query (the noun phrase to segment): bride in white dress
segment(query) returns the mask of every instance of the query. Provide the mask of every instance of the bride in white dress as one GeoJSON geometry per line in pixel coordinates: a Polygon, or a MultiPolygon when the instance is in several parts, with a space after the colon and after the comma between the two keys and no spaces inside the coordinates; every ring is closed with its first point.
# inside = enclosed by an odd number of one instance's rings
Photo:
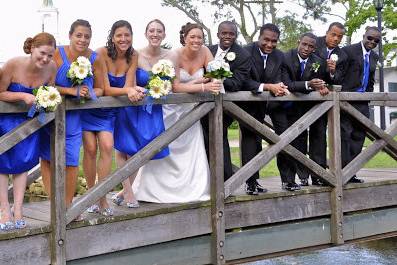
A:
{"type": "MultiPolygon", "coordinates": [[[[170,155],[162,159],[150,161],[139,170],[137,177],[133,185],[133,189],[136,197],[139,201],[143,201],[161,203],[177,203],[210,200],[209,192],[210,176],[208,162],[204,145],[203,134],[200,121],[198,121],[169,145],[170,155]]],[[[199,25],[189,23],[182,27],[181,34],[181,42],[184,46],[176,51],[176,78],[173,85],[173,93],[184,92],[191,93],[208,91],[214,93],[219,92],[220,84],[216,82],[208,82],[209,80],[203,77],[204,69],[213,58],[211,53],[207,47],[203,46],[203,30],[199,25]]],[[[167,129],[174,124],[185,114],[192,110],[198,103],[185,103],[181,104],[175,104],[163,105],[163,112],[165,127],[167,129]]]]}

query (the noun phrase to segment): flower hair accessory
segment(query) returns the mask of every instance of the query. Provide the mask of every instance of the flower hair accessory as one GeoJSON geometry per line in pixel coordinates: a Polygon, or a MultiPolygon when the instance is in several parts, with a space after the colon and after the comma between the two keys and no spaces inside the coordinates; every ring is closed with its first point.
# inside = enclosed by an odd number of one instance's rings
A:
{"type": "Polygon", "coordinates": [[[331,54],[330,56],[330,60],[334,61],[335,62],[339,61],[338,60],[338,55],[336,54],[331,54]]]}
{"type": "Polygon", "coordinates": [[[232,61],[234,61],[236,57],[236,54],[234,52],[230,52],[226,54],[226,59],[231,62],[232,61]]]}
{"type": "Polygon", "coordinates": [[[311,65],[311,69],[309,69],[315,73],[317,73],[320,67],[320,63],[316,62],[311,65]]]}

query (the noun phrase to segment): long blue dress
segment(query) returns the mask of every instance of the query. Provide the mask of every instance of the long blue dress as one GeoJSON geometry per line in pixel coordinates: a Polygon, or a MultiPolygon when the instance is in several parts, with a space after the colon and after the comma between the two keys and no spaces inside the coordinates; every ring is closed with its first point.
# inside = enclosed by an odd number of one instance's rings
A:
{"type": "MultiPolygon", "coordinates": [[[[135,106],[120,108],[118,113],[116,114],[116,118],[114,134],[114,143],[115,149],[121,152],[132,156],[145,146],[164,131],[164,126],[162,106],[160,105],[153,105],[151,115],[146,111],[143,106],[135,106]]],[[[149,79],[149,73],[139,67],[136,72],[136,80],[138,86],[145,87],[149,79]]],[[[169,150],[167,146],[151,159],[159,159],[169,155],[169,150]]]]}
{"type": "MultiPolygon", "coordinates": [[[[19,174],[28,171],[38,164],[39,160],[39,133],[34,133],[25,139],[0,156],[0,174],[19,174]]],[[[0,114],[0,137],[12,130],[28,119],[26,113],[17,113],[13,114],[0,114]]],[[[7,91],[18,92],[23,92],[32,94],[33,89],[24,86],[18,83],[11,83],[9,86],[7,91]]]]}
{"type": "MultiPolygon", "coordinates": [[[[66,125],[65,123],[66,130],[65,134],[66,134],[65,150],[66,154],[66,166],[79,166],[79,157],[80,149],[82,142],[82,135],[81,112],[80,110],[71,110],[66,112],[66,125]]],[[[59,51],[63,61],[63,63],[58,69],[55,81],[55,85],[63,87],[72,87],[72,82],[67,76],[67,72],[70,67],[70,63],[67,57],[63,46],[59,47],[59,51]]],[[[41,132],[40,145],[40,157],[45,160],[50,160],[50,132],[49,127],[46,126],[41,132]]],[[[92,88],[93,88],[93,76],[86,78],[83,83],[84,84],[92,88]]],[[[89,59],[92,65],[94,63],[97,54],[93,51],[89,59]]],[[[75,96],[71,96],[69,97],[76,98],[75,96]]]]}

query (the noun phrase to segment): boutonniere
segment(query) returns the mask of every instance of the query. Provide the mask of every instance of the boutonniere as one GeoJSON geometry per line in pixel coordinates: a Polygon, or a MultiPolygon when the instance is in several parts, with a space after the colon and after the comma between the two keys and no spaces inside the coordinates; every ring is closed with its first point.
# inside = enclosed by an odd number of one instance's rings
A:
{"type": "Polygon", "coordinates": [[[317,73],[320,67],[320,63],[316,62],[311,65],[311,69],[309,69],[315,73],[317,73]]]}
{"type": "Polygon", "coordinates": [[[339,61],[338,60],[338,55],[336,54],[331,54],[330,56],[330,60],[334,61],[335,62],[339,61]]]}
{"type": "Polygon", "coordinates": [[[230,52],[226,54],[226,59],[231,62],[232,61],[234,61],[236,57],[236,54],[234,52],[230,52]]]}

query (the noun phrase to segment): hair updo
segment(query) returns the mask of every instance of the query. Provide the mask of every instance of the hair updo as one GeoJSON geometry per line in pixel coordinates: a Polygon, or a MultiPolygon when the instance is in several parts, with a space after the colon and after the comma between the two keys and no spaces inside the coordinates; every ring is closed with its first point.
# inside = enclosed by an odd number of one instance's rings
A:
{"type": "Polygon", "coordinates": [[[31,48],[34,47],[39,47],[44,45],[53,46],[55,49],[56,47],[56,41],[53,35],[52,35],[48,33],[45,32],[35,35],[33,38],[29,37],[25,40],[23,47],[23,49],[26,54],[30,54],[31,52],[31,48]]]}
{"type": "Polygon", "coordinates": [[[180,35],[180,42],[184,47],[185,45],[185,39],[188,34],[192,29],[196,29],[196,28],[201,30],[204,37],[203,27],[196,23],[191,23],[189,22],[187,23],[181,27],[181,30],[179,31],[180,35]]]}
{"type": "MultiPolygon", "coordinates": [[[[132,28],[130,23],[124,20],[120,20],[115,22],[112,26],[108,36],[106,46],[105,46],[107,50],[107,55],[113,60],[111,61],[115,61],[117,57],[117,50],[114,43],[112,39],[115,33],[115,32],[118,28],[125,27],[130,31],[131,35],[133,34],[132,28]]],[[[134,50],[132,46],[127,49],[125,56],[127,63],[130,63],[132,54],[134,53],[134,50]]]]}

